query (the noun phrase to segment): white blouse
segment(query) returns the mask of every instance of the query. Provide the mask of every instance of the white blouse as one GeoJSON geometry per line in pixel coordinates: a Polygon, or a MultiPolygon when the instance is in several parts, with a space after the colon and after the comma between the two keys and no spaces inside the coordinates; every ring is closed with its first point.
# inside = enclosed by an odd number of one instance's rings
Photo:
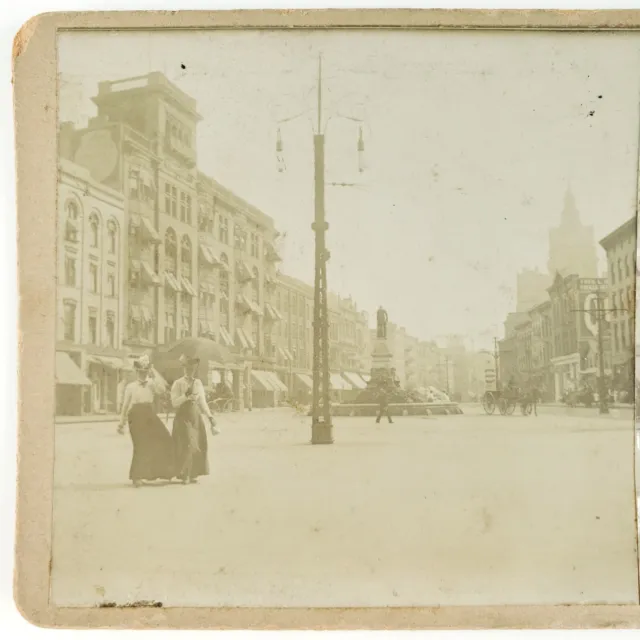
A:
{"type": "Polygon", "coordinates": [[[205,391],[202,382],[198,379],[191,379],[183,377],[175,381],[171,390],[171,396],[172,404],[175,409],[179,408],[187,399],[185,393],[192,384],[193,386],[193,399],[201,412],[209,417],[213,417],[207,404],[205,391]]]}
{"type": "Polygon", "coordinates": [[[159,380],[149,377],[145,384],[137,380],[130,383],[125,387],[124,398],[122,407],[121,422],[124,423],[130,410],[134,405],[138,404],[153,403],[155,396],[162,394],[165,390],[165,384],[159,380]]]}

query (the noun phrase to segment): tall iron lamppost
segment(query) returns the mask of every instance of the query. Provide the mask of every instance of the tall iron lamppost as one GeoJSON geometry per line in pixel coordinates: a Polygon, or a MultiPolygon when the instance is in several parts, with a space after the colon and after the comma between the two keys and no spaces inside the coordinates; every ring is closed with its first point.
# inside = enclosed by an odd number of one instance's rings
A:
{"type": "MultiPolygon", "coordinates": [[[[331,414],[329,344],[329,320],[327,274],[327,263],[330,257],[326,244],[326,234],[329,227],[325,215],[325,136],[323,131],[322,108],[322,60],[320,56],[318,67],[317,104],[317,127],[314,133],[314,189],[315,211],[312,227],[315,237],[314,315],[313,320],[313,373],[311,444],[332,444],[334,440],[331,414]]],[[[283,172],[286,168],[280,131],[278,130],[276,144],[278,171],[283,172]]],[[[364,171],[364,144],[361,126],[357,146],[360,172],[364,171]]],[[[334,186],[356,186],[348,183],[329,183],[334,186]]],[[[347,118],[353,120],[357,118],[347,118]]]]}

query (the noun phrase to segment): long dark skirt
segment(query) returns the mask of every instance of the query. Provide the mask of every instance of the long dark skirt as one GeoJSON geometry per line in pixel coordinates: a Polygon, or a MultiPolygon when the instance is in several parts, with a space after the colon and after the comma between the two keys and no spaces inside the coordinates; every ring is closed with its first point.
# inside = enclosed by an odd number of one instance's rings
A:
{"type": "Polygon", "coordinates": [[[149,404],[137,404],[132,407],[128,414],[129,429],[133,444],[133,455],[129,476],[132,481],[164,479],[170,479],[175,476],[174,453],[171,435],[153,409],[153,405],[149,404]]]}
{"type": "Polygon", "coordinates": [[[180,406],[173,421],[172,440],[173,438],[177,474],[181,479],[186,480],[209,474],[207,435],[202,416],[200,412],[192,401],[187,401],[180,406]]]}

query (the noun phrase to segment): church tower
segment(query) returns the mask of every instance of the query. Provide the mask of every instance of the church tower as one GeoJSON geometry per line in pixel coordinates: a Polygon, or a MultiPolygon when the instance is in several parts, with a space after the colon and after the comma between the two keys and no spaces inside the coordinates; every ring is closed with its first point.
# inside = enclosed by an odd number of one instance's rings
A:
{"type": "Polygon", "coordinates": [[[559,225],[549,230],[549,248],[548,273],[553,274],[557,272],[564,276],[574,274],[584,278],[598,278],[596,245],[593,226],[584,225],[581,221],[578,208],[572,191],[569,186],[565,195],[564,204],[559,225]]]}

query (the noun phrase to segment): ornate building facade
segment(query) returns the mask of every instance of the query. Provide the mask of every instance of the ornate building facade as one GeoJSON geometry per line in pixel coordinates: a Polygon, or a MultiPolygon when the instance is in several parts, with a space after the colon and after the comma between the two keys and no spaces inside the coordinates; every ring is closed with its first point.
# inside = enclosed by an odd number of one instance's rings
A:
{"type": "Polygon", "coordinates": [[[118,371],[124,367],[127,354],[121,342],[122,328],[126,315],[123,291],[126,278],[124,204],[124,198],[122,194],[94,180],[87,170],[61,158],[58,169],[58,246],[57,283],[58,301],[56,331],[57,335],[56,361],[57,369],[57,413],[64,415],[78,415],[82,413],[115,411],[117,401],[118,371]]]}

